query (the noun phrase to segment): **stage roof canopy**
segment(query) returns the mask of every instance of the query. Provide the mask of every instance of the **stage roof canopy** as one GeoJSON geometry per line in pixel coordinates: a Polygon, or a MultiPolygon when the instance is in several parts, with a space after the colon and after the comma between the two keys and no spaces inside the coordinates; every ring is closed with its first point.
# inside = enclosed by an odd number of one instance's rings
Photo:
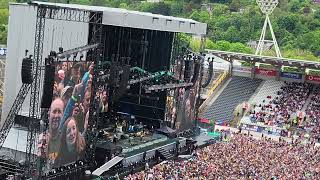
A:
{"type": "Polygon", "coordinates": [[[265,56],[249,54],[240,53],[223,51],[206,49],[206,53],[214,55],[226,60],[230,61],[231,60],[240,60],[250,62],[266,63],[274,65],[277,65],[282,66],[280,65],[295,67],[302,68],[319,69],[320,67],[320,62],[311,61],[305,60],[294,59],[265,56]]]}
{"type": "MultiPolygon", "coordinates": [[[[106,25],[111,25],[115,26],[128,27],[142,29],[156,30],[160,31],[177,32],[181,32],[190,34],[201,35],[205,35],[207,31],[207,24],[198,22],[193,20],[189,19],[180,18],[155,14],[144,12],[132,11],[124,9],[105,7],[70,4],[52,3],[46,2],[32,1],[31,5],[43,5],[55,8],[69,9],[73,9],[89,11],[96,12],[102,12],[103,16],[102,23],[106,25]]],[[[22,4],[16,3],[11,3],[12,5],[16,4],[20,5],[22,4]]],[[[25,6],[29,4],[24,3],[25,6]]]]}

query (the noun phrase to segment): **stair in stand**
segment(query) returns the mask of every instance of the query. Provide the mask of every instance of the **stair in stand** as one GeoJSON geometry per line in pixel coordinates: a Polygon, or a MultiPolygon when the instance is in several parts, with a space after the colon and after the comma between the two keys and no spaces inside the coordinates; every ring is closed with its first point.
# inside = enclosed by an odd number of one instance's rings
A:
{"type": "Polygon", "coordinates": [[[164,160],[168,160],[173,158],[175,156],[166,150],[161,148],[157,150],[160,155],[160,157],[164,160]]]}

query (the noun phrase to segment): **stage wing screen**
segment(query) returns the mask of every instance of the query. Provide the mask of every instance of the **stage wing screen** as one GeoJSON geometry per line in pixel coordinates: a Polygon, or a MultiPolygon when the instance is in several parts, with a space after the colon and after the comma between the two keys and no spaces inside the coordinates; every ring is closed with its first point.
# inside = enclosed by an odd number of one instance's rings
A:
{"type": "Polygon", "coordinates": [[[47,167],[53,168],[62,166],[76,161],[82,159],[84,155],[86,142],[85,141],[85,135],[89,117],[89,112],[91,93],[93,67],[93,63],[89,62],[61,62],[56,64],[55,65],[55,71],[53,88],[52,101],[48,113],[48,127],[40,135],[40,139],[38,148],[39,155],[47,160],[47,167]]]}

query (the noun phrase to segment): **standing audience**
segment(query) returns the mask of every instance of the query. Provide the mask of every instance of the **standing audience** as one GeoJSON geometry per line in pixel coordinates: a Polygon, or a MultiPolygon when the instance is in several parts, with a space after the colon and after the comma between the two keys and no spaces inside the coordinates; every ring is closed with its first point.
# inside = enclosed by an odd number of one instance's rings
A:
{"type": "Polygon", "coordinates": [[[181,161],[170,161],[165,163],[159,164],[148,170],[129,175],[125,178],[126,180],[159,179],[184,179],[188,180],[203,179],[275,179],[320,179],[320,161],[319,163],[320,154],[319,149],[310,145],[305,146],[298,144],[289,144],[283,141],[278,142],[263,138],[261,139],[255,139],[250,136],[240,134],[236,134],[231,137],[230,142],[220,142],[198,150],[196,156],[189,160],[181,161]]]}

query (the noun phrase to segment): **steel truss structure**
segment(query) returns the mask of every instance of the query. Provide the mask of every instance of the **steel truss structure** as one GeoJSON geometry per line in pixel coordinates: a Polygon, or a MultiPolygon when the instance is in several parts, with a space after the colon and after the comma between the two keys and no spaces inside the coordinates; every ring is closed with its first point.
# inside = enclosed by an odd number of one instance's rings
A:
{"type": "Polygon", "coordinates": [[[39,103],[39,99],[41,79],[41,67],[43,63],[42,57],[43,53],[43,44],[44,36],[45,18],[46,8],[42,7],[38,7],[37,11],[36,28],[35,34],[34,53],[34,58],[32,64],[32,69],[33,81],[31,85],[30,103],[28,125],[27,143],[26,152],[26,172],[31,174],[35,166],[36,160],[34,155],[35,149],[34,147],[37,134],[36,135],[36,130],[35,126],[39,117],[40,113],[39,103]]]}
{"type": "Polygon", "coordinates": [[[31,85],[29,84],[22,84],[22,85],[17,96],[16,97],[12,107],[11,108],[3,125],[1,128],[0,135],[0,147],[1,149],[9,132],[14,123],[15,117],[16,114],[18,113],[22,106],[23,102],[25,99],[30,89],[31,85]]]}
{"type": "MultiPolygon", "coordinates": [[[[102,20],[103,12],[61,7],[39,4],[31,4],[37,7],[37,13],[34,48],[34,60],[32,65],[33,82],[31,86],[29,117],[26,156],[26,173],[30,176],[36,168],[37,160],[36,156],[34,156],[35,152],[35,145],[37,138],[39,119],[41,115],[39,106],[40,88],[42,84],[41,80],[44,63],[43,54],[43,45],[46,19],[50,19],[68,21],[73,21],[85,23],[89,23],[91,30],[91,34],[89,35],[88,44],[101,44],[102,40],[102,20]]],[[[94,70],[92,95],[90,113],[90,120],[88,126],[86,139],[87,145],[85,160],[87,162],[92,162],[94,157],[94,143],[93,143],[96,131],[97,117],[95,112],[97,109],[96,100],[94,96],[97,86],[94,82],[96,82],[98,67],[95,66],[94,70]]],[[[98,64],[103,56],[103,47],[100,46],[91,52],[91,57],[95,64],[98,64]]],[[[37,166],[40,178],[45,177],[41,173],[42,169],[41,165],[37,166]]]]}
{"type": "Polygon", "coordinates": [[[234,52],[223,51],[206,49],[206,53],[214,55],[220,57],[225,60],[231,63],[235,60],[240,60],[245,61],[250,63],[254,66],[255,63],[265,63],[280,67],[283,66],[297,67],[303,69],[309,68],[312,69],[318,69],[320,68],[320,64],[319,62],[311,61],[296,59],[282,58],[278,57],[264,56],[249,54],[240,53],[234,52]]]}
{"type": "Polygon", "coordinates": [[[274,9],[278,4],[278,0],[258,0],[256,1],[261,10],[265,15],[265,19],[264,23],[260,37],[256,50],[255,55],[262,55],[262,52],[265,51],[264,46],[265,46],[265,42],[269,42],[273,44],[274,46],[277,57],[282,57],[277,41],[273,30],[269,15],[272,14],[272,13],[274,9]],[[270,31],[272,38],[272,40],[266,40],[265,38],[267,30],[267,26],[269,26],[270,31]]]}
{"type": "MultiPolygon", "coordinates": [[[[99,114],[98,116],[99,108],[98,109],[99,104],[99,100],[95,95],[97,90],[99,86],[98,78],[100,70],[100,65],[102,61],[104,58],[103,29],[102,20],[103,13],[99,13],[95,15],[92,15],[93,19],[92,20],[94,23],[91,30],[91,40],[89,40],[89,44],[91,44],[100,43],[99,48],[95,49],[95,51],[92,51],[91,57],[94,61],[95,67],[94,66],[94,71],[92,83],[91,104],[91,106],[89,110],[89,118],[87,130],[86,135],[86,148],[85,157],[86,163],[90,166],[88,167],[93,167],[93,165],[95,157],[95,150],[96,142],[98,134],[97,127],[99,114]]],[[[87,56],[91,56],[89,55],[87,54],[87,56]]]]}
{"type": "MultiPolygon", "coordinates": [[[[96,44],[88,45],[80,47],[79,47],[72,49],[68,50],[58,54],[57,57],[60,58],[64,58],[72,55],[76,56],[78,53],[79,52],[86,51],[97,48],[98,46],[99,48],[99,44],[98,43],[96,44]]],[[[62,62],[60,59],[59,62],[62,62]]]]}

